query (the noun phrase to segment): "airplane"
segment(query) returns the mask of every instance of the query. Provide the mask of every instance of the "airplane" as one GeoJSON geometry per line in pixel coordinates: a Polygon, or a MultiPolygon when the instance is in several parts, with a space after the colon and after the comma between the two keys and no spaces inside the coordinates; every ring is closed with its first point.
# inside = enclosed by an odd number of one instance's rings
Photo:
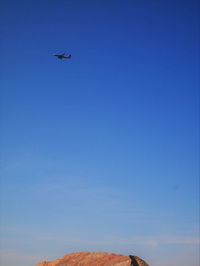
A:
{"type": "Polygon", "coordinates": [[[71,57],[71,55],[67,56],[65,56],[65,53],[61,54],[55,54],[54,52],[53,56],[57,56],[59,60],[60,58],[62,61],[63,58],[70,59],[71,57]]]}

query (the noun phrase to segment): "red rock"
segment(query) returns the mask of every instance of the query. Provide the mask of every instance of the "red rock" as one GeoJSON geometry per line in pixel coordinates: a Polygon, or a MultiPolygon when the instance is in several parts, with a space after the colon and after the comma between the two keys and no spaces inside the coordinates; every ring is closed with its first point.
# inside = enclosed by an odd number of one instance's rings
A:
{"type": "Polygon", "coordinates": [[[129,256],[119,255],[111,253],[101,252],[80,252],[76,253],[73,253],[65,255],[60,259],[58,259],[54,261],[49,262],[45,261],[38,264],[37,266],[132,266],[149,266],[146,262],[139,258],[139,257],[131,255],[129,256]]]}

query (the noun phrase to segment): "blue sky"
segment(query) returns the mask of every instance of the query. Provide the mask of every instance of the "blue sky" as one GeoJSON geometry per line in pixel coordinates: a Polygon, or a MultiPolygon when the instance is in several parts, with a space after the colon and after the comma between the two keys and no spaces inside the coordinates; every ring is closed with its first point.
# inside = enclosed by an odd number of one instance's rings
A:
{"type": "Polygon", "coordinates": [[[198,266],[198,200],[199,196],[198,149],[198,122],[199,118],[198,87],[199,26],[198,21],[199,8],[198,1],[193,0],[109,1],[17,1],[3,1],[0,13],[1,35],[1,176],[1,259],[3,266],[32,266],[45,259],[54,259],[67,253],[86,250],[93,251],[99,250],[127,254],[135,254],[145,259],[151,266],[198,266]],[[66,52],[73,54],[71,60],[61,61],[51,55],[55,52],[66,52]]]}

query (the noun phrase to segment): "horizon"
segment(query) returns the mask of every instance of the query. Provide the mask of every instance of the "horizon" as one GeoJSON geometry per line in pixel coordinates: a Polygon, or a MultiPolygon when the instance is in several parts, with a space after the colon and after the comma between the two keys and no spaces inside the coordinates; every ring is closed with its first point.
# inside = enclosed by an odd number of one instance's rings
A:
{"type": "Polygon", "coordinates": [[[72,252],[85,251],[100,251],[138,256],[153,266],[198,266],[199,256],[199,2],[186,0],[98,1],[83,1],[73,0],[47,1],[3,0],[1,4],[0,17],[1,33],[1,131],[0,135],[1,145],[1,220],[0,224],[1,243],[0,260],[3,266],[33,266],[44,260],[53,260],[72,252]],[[71,59],[60,60],[52,54],[65,52],[72,55],[71,59]]]}

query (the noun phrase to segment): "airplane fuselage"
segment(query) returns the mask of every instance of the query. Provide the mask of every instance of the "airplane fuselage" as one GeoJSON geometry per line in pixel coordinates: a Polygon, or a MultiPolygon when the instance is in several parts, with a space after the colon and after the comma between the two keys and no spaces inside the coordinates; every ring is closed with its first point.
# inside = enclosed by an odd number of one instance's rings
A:
{"type": "Polygon", "coordinates": [[[67,56],[64,55],[66,54],[52,54],[55,56],[59,59],[64,59],[62,58],[70,59],[71,57],[71,55],[67,56]]]}

